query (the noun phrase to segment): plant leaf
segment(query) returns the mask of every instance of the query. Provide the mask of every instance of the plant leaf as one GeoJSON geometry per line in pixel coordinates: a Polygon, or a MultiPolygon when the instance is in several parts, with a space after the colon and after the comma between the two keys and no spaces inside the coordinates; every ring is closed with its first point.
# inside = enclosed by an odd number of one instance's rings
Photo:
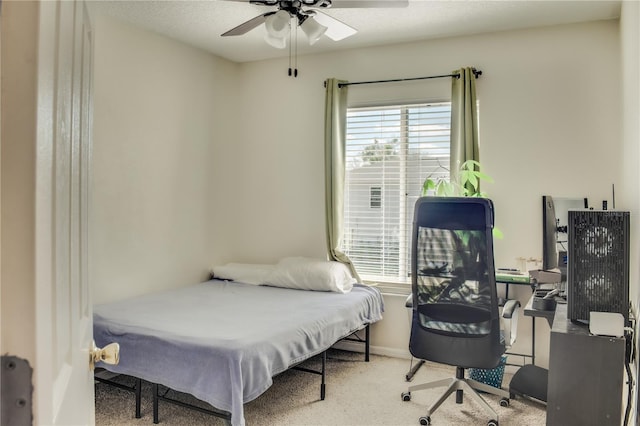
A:
{"type": "Polygon", "coordinates": [[[478,161],[472,160],[466,160],[461,166],[461,170],[473,170],[477,167],[479,170],[480,168],[480,164],[478,161]]]}
{"type": "Polygon", "coordinates": [[[493,179],[489,176],[485,174],[478,171],[474,173],[476,175],[478,179],[488,181],[486,182],[493,183],[493,179]]]}
{"type": "Polygon", "coordinates": [[[470,173],[468,178],[468,182],[466,182],[472,186],[474,190],[477,190],[479,182],[479,181],[475,174],[474,173],[470,173]]]}
{"type": "Polygon", "coordinates": [[[428,178],[424,181],[422,189],[422,196],[427,196],[429,191],[435,189],[436,185],[436,183],[431,179],[428,178]]]}
{"type": "MultiPolygon", "coordinates": [[[[480,171],[481,166],[479,162],[474,160],[466,160],[460,167],[457,177],[457,181],[450,181],[442,179],[435,181],[429,175],[423,184],[422,195],[427,196],[429,191],[432,191],[433,195],[440,196],[460,196],[488,198],[488,194],[479,190],[480,181],[486,181],[493,184],[493,179],[480,171]]],[[[494,227],[493,230],[493,236],[498,239],[503,239],[503,234],[499,229],[494,227]]]]}

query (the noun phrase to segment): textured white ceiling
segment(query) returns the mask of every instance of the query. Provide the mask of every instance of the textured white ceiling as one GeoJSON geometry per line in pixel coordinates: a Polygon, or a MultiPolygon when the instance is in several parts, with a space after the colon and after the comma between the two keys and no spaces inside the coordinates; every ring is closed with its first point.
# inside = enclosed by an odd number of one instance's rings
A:
{"type": "MultiPolygon", "coordinates": [[[[326,13],[357,29],[357,34],[344,40],[336,42],[324,37],[312,46],[308,46],[304,34],[299,32],[298,54],[325,52],[334,50],[480,33],[587,21],[619,18],[621,4],[620,0],[587,1],[503,0],[499,1],[475,0],[409,0],[409,6],[405,8],[373,9],[329,9],[326,13]]],[[[222,33],[250,19],[274,8],[246,3],[241,1],[217,0],[198,1],[194,0],[129,0],[90,0],[89,5],[91,13],[103,13],[189,44],[236,62],[243,62],[288,56],[288,49],[281,50],[269,46],[263,39],[265,32],[263,24],[242,36],[220,37],[222,33]]]]}

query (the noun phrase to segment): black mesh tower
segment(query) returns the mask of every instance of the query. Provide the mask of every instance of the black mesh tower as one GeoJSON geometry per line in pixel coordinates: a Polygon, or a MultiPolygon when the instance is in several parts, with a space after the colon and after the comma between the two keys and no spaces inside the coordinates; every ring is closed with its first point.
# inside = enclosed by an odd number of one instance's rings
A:
{"type": "Polygon", "coordinates": [[[629,239],[630,213],[621,211],[569,210],[568,215],[568,279],[567,283],[568,295],[568,316],[571,321],[589,321],[589,313],[593,311],[621,313],[627,323],[629,311],[629,239]]]}

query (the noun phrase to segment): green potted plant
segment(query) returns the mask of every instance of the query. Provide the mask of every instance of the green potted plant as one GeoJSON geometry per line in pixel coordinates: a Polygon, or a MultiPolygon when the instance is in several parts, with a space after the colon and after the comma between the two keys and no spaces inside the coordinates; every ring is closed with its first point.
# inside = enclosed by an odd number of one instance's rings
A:
{"type": "Polygon", "coordinates": [[[482,197],[486,197],[486,193],[480,191],[480,181],[486,181],[492,184],[493,180],[488,176],[480,171],[480,162],[473,160],[467,160],[462,164],[458,173],[458,179],[453,181],[441,178],[433,179],[431,175],[426,178],[423,184],[422,191],[423,196],[431,195],[442,196],[459,196],[482,197]]]}
{"type": "MultiPolygon", "coordinates": [[[[477,197],[487,198],[487,194],[480,190],[480,182],[484,181],[489,183],[493,183],[493,179],[480,171],[481,167],[480,162],[473,160],[466,160],[460,167],[456,180],[450,180],[441,178],[433,179],[431,174],[426,178],[423,184],[422,191],[422,196],[434,195],[437,196],[454,196],[477,197]]],[[[493,237],[502,239],[503,235],[499,228],[493,227],[493,237]]]]}

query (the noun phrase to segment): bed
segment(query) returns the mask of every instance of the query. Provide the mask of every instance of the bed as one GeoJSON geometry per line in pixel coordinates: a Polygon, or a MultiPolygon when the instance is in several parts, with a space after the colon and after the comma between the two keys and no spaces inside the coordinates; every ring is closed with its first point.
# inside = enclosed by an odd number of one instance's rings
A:
{"type": "MultiPolygon", "coordinates": [[[[99,347],[115,341],[120,344],[120,361],[118,365],[98,365],[111,372],[127,375],[192,395],[229,414],[232,425],[245,425],[243,405],[259,396],[271,386],[273,377],[309,358],[322,353],[337,342],[381,319],[384,307],[381,295],[376,288],[355,284],[348,292],[314,291],[249,284],[227,280],[213,279],[207,282],[112,303],[94,306],[94,339],[99,347]]],[[[157,404],[155,387],[154,394],[154,421],[157,421],[157,404]]]]}

